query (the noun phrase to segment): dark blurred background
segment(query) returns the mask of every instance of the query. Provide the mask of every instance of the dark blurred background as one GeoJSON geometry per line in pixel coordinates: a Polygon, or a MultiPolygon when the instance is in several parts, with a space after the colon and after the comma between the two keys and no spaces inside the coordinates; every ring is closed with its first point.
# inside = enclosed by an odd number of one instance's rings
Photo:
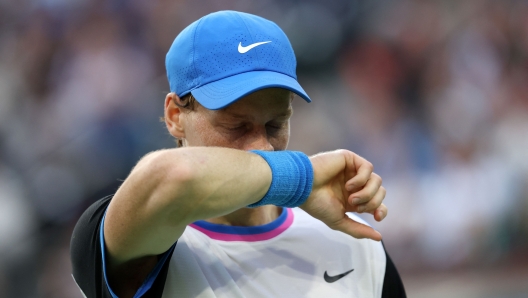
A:
{"type": "Polygon", "coordinates": [[[398,267],[410,297],[528,297],[528,1],[327,0],[323,1],[131,0],[0,0],[0,297],[82,297],[70,275],[69,240],[75,222],[86,207],[103,196],[113,193],[140,157],[150,151],[176,145],[159,120],[168,88],[164,67],[164,56],[175,36],[187,25],[209,12],[230,9],[253,13],[275,21],[288,34],[297,55],[299,79],[314,101],[310,105],[295,99],[290,148],[311,154],[338,148],[351,149],[373,162],[388,191],[385,201],[390,213],[385,222],[372,224],[384,234],[384,242],[398,267]]]}

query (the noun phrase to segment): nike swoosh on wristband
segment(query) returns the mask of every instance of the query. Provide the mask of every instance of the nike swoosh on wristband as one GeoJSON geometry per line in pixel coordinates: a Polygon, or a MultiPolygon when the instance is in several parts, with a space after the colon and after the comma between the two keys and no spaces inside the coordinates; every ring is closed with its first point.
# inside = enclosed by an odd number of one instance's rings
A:
{"type": "Polygon", "coordinates": [[[337,276],[329,276],[325,270],[324,277],[325,281],[328,283],[333,283],[349,274],[351,272],[355,270],[353,269],[350,270],[344,273],[336,275],[337,276]]]}
{"type": "Polygon", "coordinates": [[[238,52],[242,54],[243,54],[247,52],[255,47],[256,47],[263,44],[269,43],[272,41],[267,41],[263,42],[260,42],[254,43],[244,47],[244,46],[241,45],[241,42],[239,43],[238,48],[238,52]]]}

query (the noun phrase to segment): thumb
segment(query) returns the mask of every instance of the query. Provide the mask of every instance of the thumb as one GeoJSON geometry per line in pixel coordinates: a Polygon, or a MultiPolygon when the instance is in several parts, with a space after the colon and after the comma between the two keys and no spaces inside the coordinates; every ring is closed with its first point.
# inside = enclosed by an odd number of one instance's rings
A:
{"type": "Polygon", "coordinates": [[[330,228],[340,231],[353,237],[358,239],[367,238],[377,241],[381,241],[382,237],[380,233],[369,226],[360,223],[353,220],[346,216],[344,218],[330,228]]]}

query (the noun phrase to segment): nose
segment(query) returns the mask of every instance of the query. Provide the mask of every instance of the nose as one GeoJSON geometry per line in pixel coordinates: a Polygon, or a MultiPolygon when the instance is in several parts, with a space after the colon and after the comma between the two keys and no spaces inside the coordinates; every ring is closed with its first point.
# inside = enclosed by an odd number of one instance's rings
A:
{"type": "Polygon", "coordinates": [[[247,136],[245,143],[244,150],[248,151],[251,150],[274,151],[274,148],[269,141],[268,135],[265,127],[255,127],[247,136]]]}

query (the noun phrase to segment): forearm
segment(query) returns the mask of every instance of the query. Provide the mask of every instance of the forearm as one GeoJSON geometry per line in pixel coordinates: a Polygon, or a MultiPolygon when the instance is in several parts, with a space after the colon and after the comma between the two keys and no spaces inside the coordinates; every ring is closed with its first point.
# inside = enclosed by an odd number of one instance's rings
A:
{"type": "Polygon", "coordinates": [[[272,178],[271,170],[266,162],[258,155],[244,151],[225,148],[211,147],[191,147],[160,152],[160,156],[156,157],[154,163],[162,163],[167,169],[168,176],[162,177],[155,191],[160,199],[167,200],[169,205],[173,205],[186,213],[187,223],[197,220],[220,216],[231,212],[255,202],[264,196],[270,185],[272,178]]]}
{"type": "Polygon", "coordinates": [[[140,161],[116,193],[108,209],[105,225],[105,235],[109,252],[123,260],[144,255],[161,253],[170,247],[179,237],[187,224],[199,219],[204,219],[224,215],[255,202],[264,196],[271,183],[271,171],[267,163],[258,155],[243,151],[225,148],[209,147],[190,147],[186,148],[164,150],[151,153],[140,161]]]}

